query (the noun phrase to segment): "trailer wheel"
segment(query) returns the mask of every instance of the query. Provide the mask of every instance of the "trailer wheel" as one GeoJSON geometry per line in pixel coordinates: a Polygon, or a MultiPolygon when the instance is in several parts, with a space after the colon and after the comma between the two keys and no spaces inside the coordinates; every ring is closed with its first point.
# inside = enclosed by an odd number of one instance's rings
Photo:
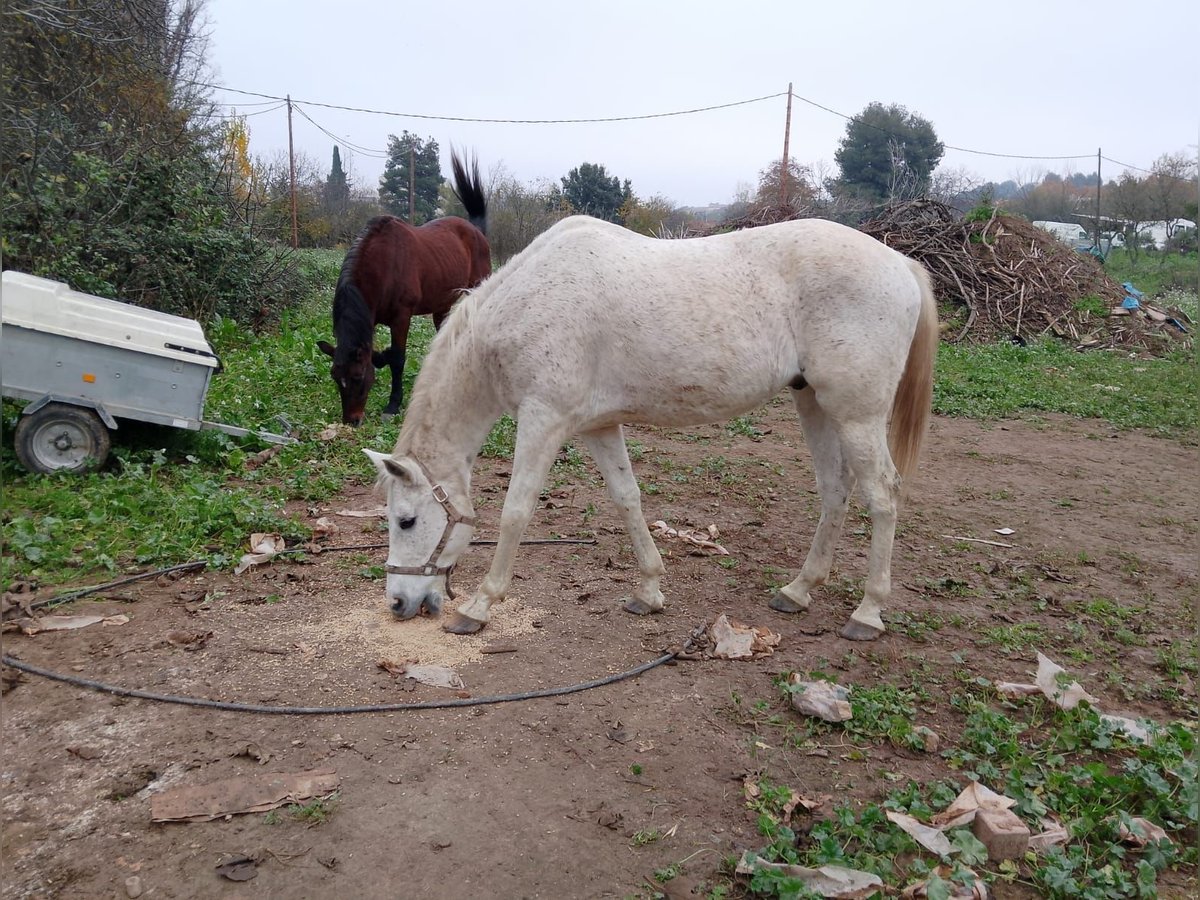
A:
{"type": "Polygon", "coordinates": [[[107,459],[111,446],[110,432],[98,415],[92,410],[63,403],[49,403],[33,413],[20,418],[14,437],[16,455],[23,466],[32,472],[43,474],[62,472],[76,474],[98,469],[107,459]]]}

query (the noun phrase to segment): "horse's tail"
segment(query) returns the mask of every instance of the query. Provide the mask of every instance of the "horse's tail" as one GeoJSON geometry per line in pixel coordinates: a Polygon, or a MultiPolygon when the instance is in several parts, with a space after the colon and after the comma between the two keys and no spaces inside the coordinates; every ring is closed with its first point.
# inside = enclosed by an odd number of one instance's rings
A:
{"type": "Polygon", "coordinates": [[[470,160],[470,173],[456,152],[452,151],[451,160],[454,182],[454,191],[466,210],[469,222],[486,235],[487,231],[487,204],[483,189],[477,157],[470,160]]]}
{"type": "Polygon", "coordinates": [[[903,480],[915,470],[931,414],[934,363],[939,340],[939,331],[936,301],[929,275],[924,266],[914,260],[907,260],[921,290],[921,306],[915,333],[910,345],[906,365],[895,394],[889,432],[889,445],[894,463],[903,480]]]}

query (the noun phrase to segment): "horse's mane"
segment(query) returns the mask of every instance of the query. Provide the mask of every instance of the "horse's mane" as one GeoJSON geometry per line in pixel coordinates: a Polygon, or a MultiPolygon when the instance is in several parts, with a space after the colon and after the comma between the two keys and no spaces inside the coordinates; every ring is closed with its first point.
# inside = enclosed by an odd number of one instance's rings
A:
{"type": "Polygon", "coordinates": [[[414,434],[423,427],[427,427],[430,399],[436,392],[428,389],[439,379],[457,377],[456,360],[474,357],[473,336],[476,311],[486,295],[481,296],[480,290],[494,280],[494,276],[472,290],[464,290],[431,343],[417,376],[396,444],[396,450],[411,447],[414,434]]]}
{"type": "Polygon", "coordinates": [[[391,216],[377,216],[369,220],[345,256],[336,286],[333,307],[333,322],[337,348],[337,362],[345,363],[353,353],[364,346],[372,346],[375,322],[357,283],[357,266],[363,245],[372,239],[391,220],[391,216]]]}

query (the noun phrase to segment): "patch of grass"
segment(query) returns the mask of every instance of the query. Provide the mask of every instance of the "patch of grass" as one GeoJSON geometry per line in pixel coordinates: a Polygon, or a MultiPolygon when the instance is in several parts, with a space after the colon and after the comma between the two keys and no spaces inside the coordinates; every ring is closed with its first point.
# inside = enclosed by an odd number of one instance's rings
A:
{"type": "Polygon", "coordinates": [[[979,643],[984,646],[994,645],[1009,653],[1024,650],[1035,649],[1046,646],[1048,636],[1043,626],[1035,622],[1023,622],[1010,625],[983,628],[979,643]]]}
{"type": "Polygon", "coordinates": [[[756,440],[761,438],[763,433],[757,426],[752,416],[746,415],[737,417],[728,421],[725,425],[725,429],[729,434],[743,436],[756,440]]]}
{"type": "Polygon", "coordinates": [[[644,846],[655,842],[661,839],[663,835],[659,830],[655,828],[639,830],[632,835],[631,842],[631,846],[644,846]]]}
{"type": "Polygon", "coordinates": [[[1030,719],[1024,724],[975,700],[965,703],[967,723],[961,744],[946,754],[951,763],[1017,801],[1014,810],[1032,824],[1050,812],[1063,821],[1072,837],[1066,847],[1053,849],[1031,862],[1031,879],[1048,896],[1075,897],[1152,896],[1157,873],[1169,866],[1197,864],[1196,823],[1200,808],[1195,755],[1196,723],[1173,723],[1162,728],[1151,741],[1135,743],[1084,705],[1068,712],[1050,707],[1049,721],[1042,721],[1047,706],[1038,699],[1024,703],[1030,719]],[[1144,817],[1164,828],[1173,842],[1152,843],[1139,854],[1122,844],[1117,830],[1133,817],[1144,817]]]}
{"type": "Polygon", "coordinates": [[[1177,289],[1194,292],[1197,284],[1200,261],[1196,253],[1181,254],[1152,251],[1142,251],[1135,255],[1124,249],[1113,249],[1106,259],[1104,266],[1110,276],[1119,283],[1130,282],[1152,300],[1161,294],[1177,289]]]}
{"type": "Polygon", "coordinates": [[[663,884],[678,877],[682,872],[682,865],[678,863],[673,863],[655,870],[654,875],[655,880],[663,884]]]}
{"type": "Polygon", "coordinates": [[[1195,676],[1198,670],[1197,659],[1197,650],[1195,641],[1187,640],[1182,642],[1172,642],[1168,647],[1158,649],[1156,665],[1170,678],[1174,681],[1185,681],[1185,675],[1195,676]]]}
{"type": "Polygon", "coordinates": [[[1053,412],[1084,418],[1099,418],[1119,428],[1143,428],[1164,436],[1195,438],[1200,423],[1195,402],[1196,378],[1193,356],[1182,351],[1160,359],[1132,359],[1125,355],[1099,352],[1079,353],[1059,342],[1041,341],[1022,347],[1010,344],[984,345],[943,345],[939,350],[934,392],[934,411],[940,414],[993,420],[1029,412],[1053,412]]]}
{"type": "Polygon", "coordinates": [[[515,448],[516,432],[516,422],[510,417],[505,414],[493,427],[482,447],[480,455],[485,457],[511,459],[515,448]]]}
{"type": "Polygon", "coordinates": [[[325,797],[316,798],[304,804],[292,804],[287,807],[287,813],[293,819],[309,826],[316,826],[324,824],[334,812],[338,804],[339,794],[335,792],[325,797]]]}
{"type": "Polygon", "coordinates": [[[924,642],[928,640],[930,635],[940,630],[944,623],[941,617],[931,612],[909,613],[902,611],[896,611],[887,618],[886,623],[889,629],[917,641],[924,642]]]}
{"type": "Polygon", "coordinates": [[[916,727],[918,716],[918,703],[923,699],[915,689],[904,689],[885,683],[870,687],[853,686],[850,691],[851,705],[854,715],[845,725],[845,731],[865,737],[885,738],[895,746],[911,750],[921,750],[925,742],[916,727]]]}
{"type": "Polygon", "coordinates": [[[230,470],[201,464],[170,464],[164,456],[140,461],[122,453],[114,471],[77,475],[26,476],[8,479],[6,486],[6,588],[11,579],[35,580],[47,586],[112,575],[136,567],[164,566],[201,558],[217,568],[238,560],[250,532],[278,532],[294,536],[307,534],[307,527],[284,514],[282,492],[266,486],[254,489],[227,484],[230,470]]]}
{"type": "Polygon", "coordinates": [[[1073,306],[1076,311],[1084,312],[1097,317],[1105,317],[1108,313],[1108,305],[1100,297],[1093,295],[1089,295],[1075,300],[1073,306]]]}
{"type": "MultiPolygon", "coordinates": [[[[875,803],[838,803],[829,815],[812,820],[806,834],[784,824],[784,811],[792,790],[765,777],[758,779],[756,796],[747,801],[765,843],[754,852],[763,860],[806,866],[840,865],[872,872],[885,880],[887,896],[914,880],[930,881],[930,896],[948,896],[945,877],[931,877],[936,864],[949,865],[949,880],[970,883],[969,867],[987,880],[1020,881],[1042,896],[1096,898],[1157,896],[1159,875],[1168,868],[1194,872],[1200,852],[1196,846],[1196,824],[1200,809],[1196,757],[1196,722],[1167,724],[1148,743],[1133,742],[1085,706],[1066,712],[1035,698],[1009,704],[1006,712],[993,708],[980,692],[956,695],[951,704],[963,717],[960,739],[942,754],[964,779],[976,780],[1015,800],[1014,812],[1037,834],[1045,816],[1061,821],[1071,836],[1065,846],[993,865],[986,860],[986,851],[966,827],[947,831],[953,850],[949,857],[933,858],[885,817],[888,810],[902,811],[924,822],[946,808],[966,783],[956,778],[904,783],[875,803]],[[1170,839],[1137,849],[1122,842],[1119,829],[1141,816],[1164,828],[1170,839]]],[[[864,692],[855,687],[855,718],[876,723],[867,730],[885,736],[890,716],[913,713],[913,702],[895,690],[864,692]]],[[[776,871],[762,870],[743,880],[750,894],[778,898],[807,896],[801,881],[776,871]]],[[[831,728],[850,729],[854,720],[831,728]]]]}

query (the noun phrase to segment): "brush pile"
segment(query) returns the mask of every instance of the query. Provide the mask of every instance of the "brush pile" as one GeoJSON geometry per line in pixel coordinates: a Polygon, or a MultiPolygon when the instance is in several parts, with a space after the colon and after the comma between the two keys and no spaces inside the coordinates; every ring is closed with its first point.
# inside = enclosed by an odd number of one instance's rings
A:
{"type": "Polygon", "coordinates": [[[1049,332],[1084,349],[1111,347],[1160,353],[1190,343],[1191,324],[1177,311],[1164,312],[1143,304],[1133,311],[1122,308],[1127,292],[1109,277],[1094,256],[1071,249],[1049,233],[1020,218],[994,212],[987,218],[959,219],[950,208],[933,200],[916,200],[891,205],[859,229],[924,264],[932,276],[939,301],[963,306],[966,318],[948,339],[988,342],[1006,338],[1021,342],[1049,332]]]}
{"type": "Polygon", "coordinates": [[[742,215],[725,221],[721,226],[722,230],[739,230],[803,218],[813,217],[815,213],[808,207],[798,208],[790,204],[780,204],[776,203],[754,207],[742,215]]]}

